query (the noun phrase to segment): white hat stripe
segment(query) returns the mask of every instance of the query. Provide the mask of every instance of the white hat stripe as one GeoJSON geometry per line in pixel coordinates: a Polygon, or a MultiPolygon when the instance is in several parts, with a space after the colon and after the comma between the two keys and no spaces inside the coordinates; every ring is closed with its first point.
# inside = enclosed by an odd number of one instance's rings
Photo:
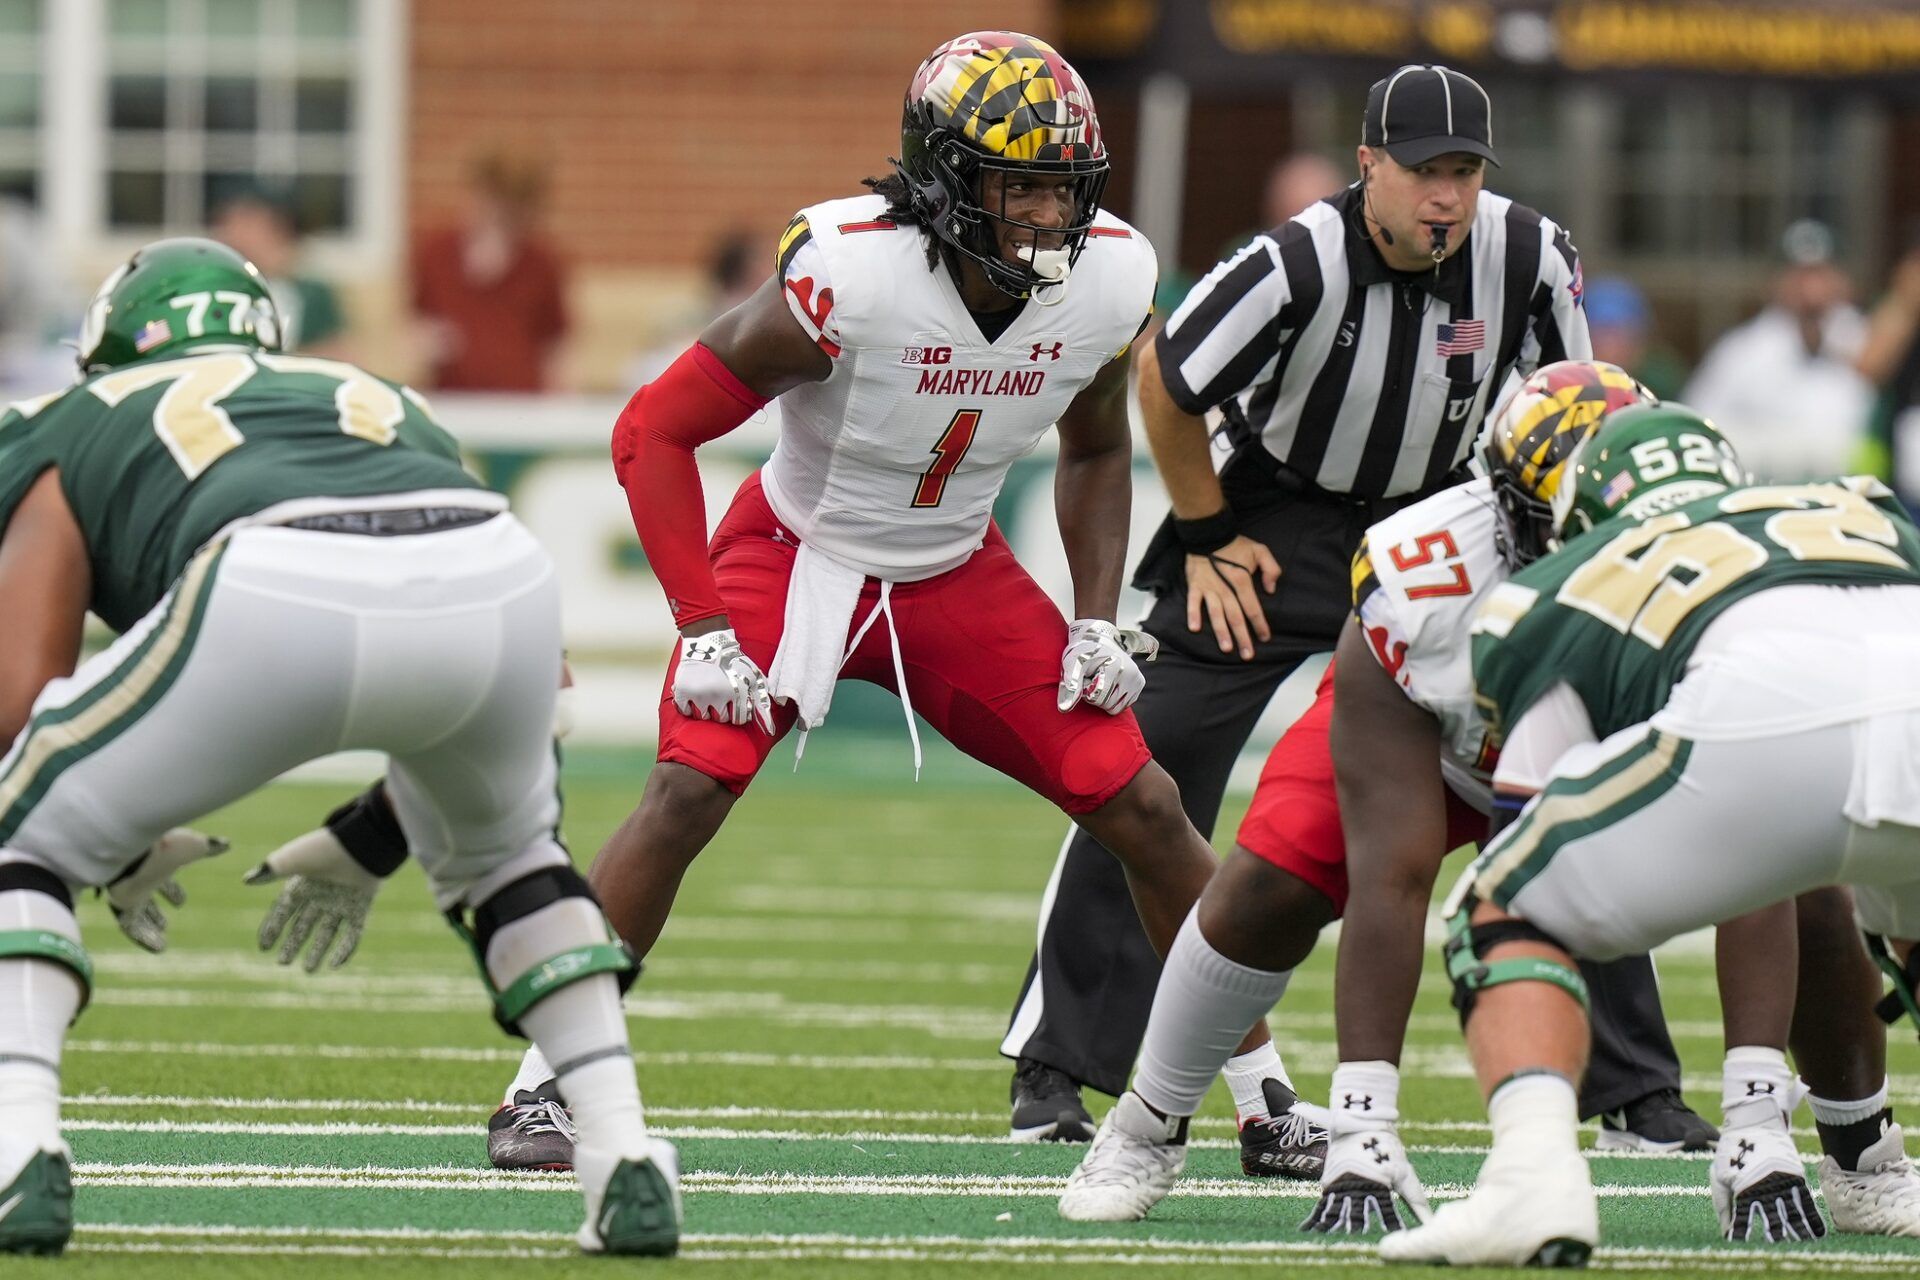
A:
{"type": "Polygon", "coordinates": [[[1389,79],[1383,98],[1381,114],[1382,146],[1387,145],[1390,141],[1390,122],[1391,96],[1398,78],[1422,68],[1410,65],[1401,68],[1389,79]]]}

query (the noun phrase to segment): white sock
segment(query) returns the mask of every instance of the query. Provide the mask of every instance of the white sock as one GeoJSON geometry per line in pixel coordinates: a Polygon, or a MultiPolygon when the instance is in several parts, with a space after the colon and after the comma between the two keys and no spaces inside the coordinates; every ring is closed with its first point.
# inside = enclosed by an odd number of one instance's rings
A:
{"type": "Polygon", "coordinates": [[[1884,1080],[1877,1092],[1858,1101],[1840,1101],[1824,1099],[1811,1094],[1808,1099],[1817,1122],[1830,1126],[1854,1124],[1878,1115],[1888,1107],[1889,1092],[1884,1080]]]}
{"type": "MultiPolygon", "coordinates": [[[[617,982],[612,974],[596,974],[558,989],[525,1011],[519,1023],[552,1066],[579,1134],[578,1146],[614,1156],[643,1154],[646,1134],[617,982]]],[[[602,942],[607,936],[605,919],[591,900],[568,897],[500,928],[491,940],[486,959],[494,984],[503,989],[529,970],[567,948],[602,942]]]]}
{"type": "Polygon", "coordinates": [[[1498,1087],[1487,1102],[1494,1150],[1519,1143],[1534,1146],[1564,1147],[1569,1152],[1578,1153],[1578,1097],[1573,1083],[1557,1073],[1534,1072],[1515,1076],[1498,1087]]]}
{"type": "Polygon", "coordinates": [[[507,1087],[502,1103],[511,1105],[517,1092],[524,1091],[536,1091],[548,1081],[555,1078],[555,1073],[538,1045],[530,1044],[514,1077],[507,1087]]]}
{"type": "Polygon", "coordinates": [[[1228,1058],[1223,1074],[1233,1097],[1237,1116],[1242,1124],[1269,1116],[1269,1109],[1262,1083],[1268,1079],[1277,1079],[1297,1093],[1274,1044],[1270,1041],[1245,1053],[1228,1058]]]}
{"type": "MultiPolygon", "coordinates": [[[[82,986],[77,974],[56,962],[19,958],[0,959],[0,1185],[7,1183],[36,1150],[65,1150],[59,1131],[59,1067],[66,1033],[81,1004],[82,986]]],[[[0,931],[35,930],[50,932],[79,942],[80,934],[73,913],[55,898],[35,890],[0,891],[0,931]]]]}
{"type": "Polygon", "coordinates": [[[1795,1102],[1794,1093],[1795,1078],[1783,1051],[1774,1047],[1748,1045],[1730,1048],[1725,1057],[1722,1095],[1723,1129],[1746,1128],[1764,1125],[1785,1130],[1795,1102]]]}
{"type": "Polygon", "coordinates": [[[1331,1079],[1329,1106],[1335,1127],[1349,1120],[1345,1131],[1368,1127],[1375,1123],[1392,1123],[1398,1120],[1397,1096],[1400,1081],[1398,1066],[1385,1060],[1365,1060],[1338,1063],[1331,1079]]]}
{"type": "Polygon", "coordinates": [[[1272,1009],[1286,989],[1292,971],[1268,972],[1241,965],[1220,954],[1206,941],[1197,924],[1197,906],[1186,918],[1167,957],[1152,1008],[1132,1089],[1154,1109],[1168,1116],[1189,1116],[1195,1113],[1210,1086],[1251,1026],[1272,1009]]]}

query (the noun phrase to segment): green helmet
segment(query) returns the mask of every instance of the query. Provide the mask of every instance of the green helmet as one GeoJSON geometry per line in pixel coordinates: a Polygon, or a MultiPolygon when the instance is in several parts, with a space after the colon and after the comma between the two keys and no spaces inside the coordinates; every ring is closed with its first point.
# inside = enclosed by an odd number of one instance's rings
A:
{"type": "Polygon", "coordinates": [[[78,361],[83,377],[149,358],[177,356],[195,347],[234,346],[279,351],[282,326],[263,277],[254,265],[232,249],[204,238],[171,238],[145,245],[106,279],[88,306],[80,331],[78,361]]]}
{"type": "Polygon", "coordinates": [[[1705,417],[1679,404],[1626,408],[1611,415],[1571,458],[1571,482],[1563,481],[1553,497],[1552,516],[1556,546],[1611,519],[1622,518],[1637,522],[1680,505],[1751,482],[1731,445],[1705,417]]]}

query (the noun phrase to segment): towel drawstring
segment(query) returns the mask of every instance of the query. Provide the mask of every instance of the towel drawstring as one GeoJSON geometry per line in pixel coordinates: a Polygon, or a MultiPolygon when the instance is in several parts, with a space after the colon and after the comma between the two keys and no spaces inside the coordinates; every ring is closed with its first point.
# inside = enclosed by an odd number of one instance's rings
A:
{"type": "MultiPolygon", "coordinates": [[[[902,706],[913,751],[915,781],[919,780],[923,762],[922,746],[917,731],[917,724],[909,695],[897,628],[890,602],[892,582],[880,578],[878,600],[855,631],[836,670],[836,677],[879,618],[885,617],[899,700],[902,706]]],[[[803,721],[796,744],[794,768],[797,773],[810,729],[803,721]]]]}

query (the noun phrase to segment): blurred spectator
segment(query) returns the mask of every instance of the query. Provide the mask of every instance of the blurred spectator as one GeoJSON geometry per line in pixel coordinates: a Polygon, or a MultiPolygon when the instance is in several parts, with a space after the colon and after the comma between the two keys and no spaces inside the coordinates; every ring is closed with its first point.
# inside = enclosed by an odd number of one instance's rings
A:
{"type": "Polygon", "coordinates": [[[1840,473],[1849,467],[1867,426],[1873,398],[1872,388],[1853,366],[1865,339],[1866,321],[1851,301],[1851,283],[1834,261],[1833,235],[1823,224],[1804,220],[1789,227],[1782,241],[1786,264],[1775,279],[1771,304],[1752,320],[1725,333],[1708,353],[1685,390],[1686,402],[1716,421],[1760,481],[1790,482],[1840,473]]]}
{"type": "Polygon", "coordinates": [[[1632,282],[1622,277],[1601,277],[1585,283],[1584,304],[1595,358],[1622,367],[1662,399],[1678,399],[1688,373],[1681,359],[1654,333],[1652,313],[1644,296],[1632,282]]]}
{"type": "Polygon", "coordinates": [[[263,274],[284,326],[283,343],[286,350],[337,359],[353,358],[345,339],[343,314],[331,284],[299,271],[300,237],[292,207],[265,191],[257,188],[237,195],[218,206],[210,222],[211,235],[249,259],[263,274]]]}
{"type": "Polygon", "coordinates": [[[1907,253],[1896,266],[1888,292],[1871,315],[1867,337],[1857,361],[1857,369],[1882,392],[1874,437],[1886,456],[1877,460],[1910,511],[1920,499],[1920,230],[1916,231],[1907,253]]]}
{"type": "Polygon", "coordinates": [[[755,236],[741,229],[724,234],[715,247],[710,261],[703,297],[665,330],[666,335],[631,361],[625,370],[627,385],[636,388],[652,381],[691,345],[708,323],[747,299],[772,273],[774,236],[755,236]]]}
{"type": "Polygon", "coordinates": [[[1273,166],[1265,188],[1262,208],[1263,228],[1278,227],[1308,207],[1339,192],[1351,179],[1331,161],[1316,153],[1301,152],[1284,157],[1273,166]]]}
{"type": "Polygon", "coordinates": [[[557,256],[536,230],[547,187],[547,172],[537,160],[495,148],[478,154],[471,168],[461,225],[423,235],[413,251],[413,301],[423,331],[432,387],[461,390],[536,391],[553,387],[560,345],[568,330],[564,270],[557,256]]]}
{"type": "Polygon", "coordinates": [[[71,349],[61,343],[71,339],[79,327],[80,301],[51,269],[51,259],[31,209],[16,200],[0,199],[0,391],[7,400],[41,394],[72,382],[75,370],[71,349]]]}

